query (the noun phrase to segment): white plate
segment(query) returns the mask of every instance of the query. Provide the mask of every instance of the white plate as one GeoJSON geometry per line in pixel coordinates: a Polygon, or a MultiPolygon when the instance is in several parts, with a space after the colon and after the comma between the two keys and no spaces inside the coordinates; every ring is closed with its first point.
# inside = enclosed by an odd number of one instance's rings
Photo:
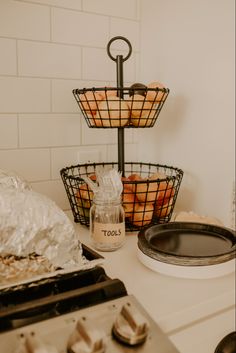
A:
{"type": "Polygon", "coordinates": [[[145,254],[138,248],[137,255],[140,261],[147,267],[156,272],[166,275],[174,277],[196,279],[207,279],[219,277],[227,275],[231,273],[235,272],[235,268],[236,264],[235,259],[230,260],[223,263],[213,265],[205,266],[187,266],[175,265],[162,262],[152,258],[145,254]]]}

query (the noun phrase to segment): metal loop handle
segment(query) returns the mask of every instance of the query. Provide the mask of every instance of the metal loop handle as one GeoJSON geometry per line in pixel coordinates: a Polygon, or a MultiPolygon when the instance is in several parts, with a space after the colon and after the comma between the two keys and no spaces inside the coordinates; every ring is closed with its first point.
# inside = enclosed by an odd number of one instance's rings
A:
{"type": "Polygon", "coordinates": [[[131,44],[128,39],[122,36],[117,36],[115,37],[114,37],[108,42],[107,47],[107,52],[109,56],[113,61],[117,61],[117,58],[116,58],[111,55],[110,48],[111,44],[116,40],[121,40],[125,41],[128,45],[129,49],[129,51],[126,57],[122,59],[123,62],[127,60],[130,56],[132,52],[132,48],[131,44]]]}

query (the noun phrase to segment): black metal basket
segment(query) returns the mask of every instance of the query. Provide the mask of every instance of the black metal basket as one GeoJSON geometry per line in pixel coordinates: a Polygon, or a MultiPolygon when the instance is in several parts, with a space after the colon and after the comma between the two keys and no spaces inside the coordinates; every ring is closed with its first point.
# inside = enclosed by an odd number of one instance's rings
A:
{"type": "MultiPolygon", "coordinates": [[[[177,197],[183,176],[183,172],[181,169],[169,166],[156,164],[129,162],[125,164],[125,176],[122,177],[123,185],[122,201],[126,217],[126,231],[133,231],[140,230],[153,224],[166,223],[170,221],[177,197]]],[[[118,163],[94,163],[90,164],[77,165],[64,168],[60,171],[61,175],[74,217],[74,221],[84,225],[89,226],[90,209],[93,199],[93,193],[83,179],[84,176],[89,176],[92,180],[96,180],[96,169],[102,166],[109,169],[113,168],[118,169],[118,163]]]]}
{"type": "Polygon", "coordinates": [[[140,128],[153,127],[169,93],[169,88],[157,88],[140,87],[136,88],[132,87],[116,88],[109,87],[74,89],[72,92],[87,123],[90,128],[118,128],[122,127],[129,128],[140,128]]]}

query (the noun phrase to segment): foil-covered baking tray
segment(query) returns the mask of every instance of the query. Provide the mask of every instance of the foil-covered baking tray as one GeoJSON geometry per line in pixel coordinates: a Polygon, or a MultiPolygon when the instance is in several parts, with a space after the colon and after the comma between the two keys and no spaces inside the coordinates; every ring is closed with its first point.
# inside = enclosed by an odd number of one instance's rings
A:
{"type": "Polygon", "coordinates": [[[30,287],[39,286],[40,284],[48,282],[69,276],[73,276],[74,273],[78,273],[79,271],[83,271],[91,269],[101,265],[104,263],[104,257],[92,249],[81,243],[82,249],[83,263],[79,265],[69,266],[65,268],[61,268],[54,271],[45,273],[40,275],[37,275],[23,279],[10,282],[6,284],[0,284],[0,293],[12,292],[24,289],[30,287]]]}

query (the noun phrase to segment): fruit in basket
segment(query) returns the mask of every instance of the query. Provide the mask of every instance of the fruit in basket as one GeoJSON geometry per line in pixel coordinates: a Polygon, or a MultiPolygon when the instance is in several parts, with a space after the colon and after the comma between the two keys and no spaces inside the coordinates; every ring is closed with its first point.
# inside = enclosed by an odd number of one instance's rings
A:
{"type": "Polygon", "coordinates": [[[127,100],[131,113],[131,117],[146,117],[152,108],[152,104],[143,96],[139,94],[136,94],[132,96],[132,97],[128,102],[127,100]]]}
{"type": "Polygon", "coordinates": [[[131,122],[133,126],[140,127],[150,127],[154,122],[156,111],[155,109],[151,109],[149,110],[145,111],[146,115],[144,115],[144,111],[141,116],[137,117],[135,117],[131,116],[131,122]]]}
{"type": "Polygon", "coordinates": [[[164,205],[168,204],[169,201],[170,203],[170,199],[173,199],[174,193],[172,194],[168,197],[162,198],[157,198],[156,203],[155,201],[156,208],[159,208],[163,206],[164,205]]]}
{"type": "Polygon", "coordinates": [[[152,220],[154,207],[152,203],[138,203],[140,204],[135,204],[134,211],[134,212],[130,220],[133,225],[140,227],[150,224],[152,220]]]}
{"type": "Polygon", "coordinates": [[[158,172],[151,174],[149,177],[150,180],[165,179],[167,178],[165,177],[167,177],[165,173],[158,171],[158,172]]]}
{"type": "MultiPolygon", "coordinates": [[[[84,208],[90,208],[92,203],[93,197],[93,192],[86,183],[84,183],[80,185],[76,193],[76,196],[78,205],[79,205],[84,208]]],[[[90,176],[91,179],[95,181],[94,176],[90,176]]]]}
{"type": "Polygon", "coordinates": [[[153,181],[149,181],[148,179],[144,180],[144,182],[138,183],[135,187],[136,196],[140,202],[153,202],[156,200],[158,193],[158,183],[153,181]]]}
{"type": "Polygon", "coordinates": [[[167,217],[170,213],[173,206],[173,198],[169,199],[166,199],[166,202],[165,199],[161,205],[156,207],[155,210],[155,215],[159,218],[167,217]]]}
{"type": "Polygon", "coordinates": [[[91,189],[90,189],[86,183],[83,184],[82,183],[78,190],[76,194],[77,199],[79,204],[84,205],[90,208],[91,202],[93,199],[93,193],[91,189]]]}
{"type": "Polygon", "coordinates": [[[86,205],[81,205],[81,207],[78,207],[78,209],[80,216],[81,216],[85,218],[89,218],[90,214],[90,206],[86,207],[86,205]]]}
{"type": "Polygon", "coordinates": [[[174,189],[173,182],[171,181],[164,180],[159,183],[157,199],[161,202],[161,200],[165,199],[169,199],[169,198],[174,196],[175,192],[175,187],[174,189]]]}
{"type": "Polygon", "coordinates": [[[124,187],[123,189],[122,198],[123,207],[125,212],[125,216],[126,218],[131,217],[134,211],[135,204],[138,203],[138,202],[134,193],[133,193],[131,188],[124,187]]]}
{"type": "Polygon", "coordinates": [[[133,192],[134,192],[139,202],[153,202],[157,199],[158,184],[159,183],[155,182],[149,178],[143,178],[138,174],[133,173],[128,177],[131,181],[137,181],[137,183],[131,183],[133,192]]]}
{"type": "Polygon", "coordinates": [[[96,181],[97,178],[96,174],[90,174],[89,177],[92,181],[96,181]]]}
{"type": "Polygon", "coordinates": [[[129,88],[129,96],[132,96],[136,94],[144,96],[146,96],[146,92],[147,86],[141,83],[136,83],[132,84],[129,88]]]}
{"type": "Polygon", "coordinates": [[[109,127],[121,127],[127,125],[129,121],[129,117],[130,113],[129,111],[129,107],[126,101],[118,97],[107,97],[107,100],[102,100],[99,105],[98,108],[94,121],[96,126],[109,127]]]}
{"type": "Polygon", "coordinates": [[[162,90],[165,88],[163,84],[159,82],[150,82],[147,87],[156,90],[147,90],[146,99],[150,101],[159,102],[165,97],[167,93],[166,93],[162,90]]]}
{"type": "Polygon", "coordinates": [[[151,175],[147,178],[143,178],[138,174],[132,174],[127,178],[131,181],[141,181],[136,183],[131,183],[132,189],[136,196],[139,202],[158,202],[157,206],[163,204],[163,199],[165,204],[170,198],[174,196],[175,192],[174,184],[172,180],[168,180],[167,176],[163,172],[158,172],[151,175]]]}
{"type": "Polygon", "coordinates": [[[128,176],[128,178],[129,181],[139,181],[144,179],[139,175],[141,174],[134,173],[128,176]]]}
{"type": "Polygon", "coordinates": [[[123,184],[123,189],[129,189],[132,193],[132,184],[130,183],[130,179],[125,177],[121,177],[121,180],[123,184]]]}
{"type": "Polygon", "coordinates": [[[102,95],[98,92],[94,91],[88,91],[83,94],[80,94],[79,97],[82,108],[86,116],[87,115],[94,116],[96,113],[98,106],[102,99],[102,95]]]}
{"type": "Polygon", "coordinates": [[[98,91],[102,98],[102,100],[106,100],[108,96],[109,97],[117,97],[117,88],[113,87],[108,87],[110,86],[106,87],[104,88],[106,89],[99,91],[98,91]]]}
{"type": "Polygon", "coordinates": [[[154,106],[153,103],[149,102],[145,97],[139,94],[134,94],[129,101],[127,101],[129,106],[131,117],[131,124],[137,127],[140,126],[140,127],[149,126],[151,125],[155,116],[156,111],[154,106]]]}

